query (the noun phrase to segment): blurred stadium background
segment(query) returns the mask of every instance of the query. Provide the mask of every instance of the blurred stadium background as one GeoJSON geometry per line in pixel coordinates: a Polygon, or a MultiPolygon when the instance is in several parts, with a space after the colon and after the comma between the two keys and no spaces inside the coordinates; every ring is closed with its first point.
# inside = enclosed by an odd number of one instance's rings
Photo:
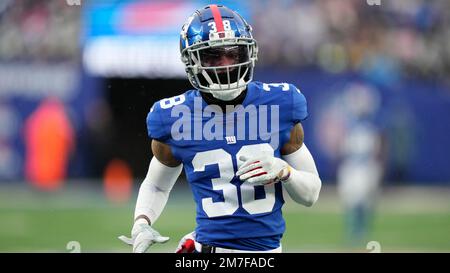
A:
{"type": "MultiPolygon", "coordinates": [[[[450,2],[445,0],[428,1],[420,0],[381,1],[381,5],[370,6],[363,0],[297,0],[253,1],[216,1],[237,10],[252,24],[260,47],[260,55],[255,78],[265,82],[292,82],[302,90],[309,102],[310,118],[304,122],[305,140],[314,156],[324,184],[321,197],[313,208],[303,208],[286,197],[285,217],[288,226],[282,243],[286,252],[368,252],[366,242],[378,241],[383,252],[450,252],[450,246],[450,50],[450,2]],[[356,245],[349,236],[344,203],[337,183],[345,152],[344,146],[358,146],[355,141],[346,144],[350,111],[356,104],[370,113],[371,126],[378,132],[382,143],[377,161],[382,176],[368,231],[356,245]]],[[[0,5],[0,252],[70,252],[69,241],[79,241],[82,252],[129,252],[130,248],[122,244],[116,237],[130,232],[137,189],[145,174],[151,155],[145,122],[146,115],[155,100],[178,94],[189,88],[178,53],[178,36],[182,24],[191,13],[212,1],[64,0],[1,0],[0,5]]],[[[172,237],[168,244],[153,246],[149,252],[172,252],[180,238],[195,227],[194,204],[187,184],[182,176],[174,189],[165,211],[156,224],[160,233],[172,237]]]]}

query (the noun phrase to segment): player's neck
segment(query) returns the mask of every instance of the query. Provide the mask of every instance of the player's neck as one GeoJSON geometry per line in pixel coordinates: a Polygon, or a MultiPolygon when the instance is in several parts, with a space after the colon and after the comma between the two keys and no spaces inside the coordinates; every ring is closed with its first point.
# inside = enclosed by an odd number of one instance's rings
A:
{"type": "Polygon", "coordinates": [[[226,107],[227,105],[231,105],[235,107],[237,105],[242,104],[245,99],[247,93],[247,89],[245,89],[239,96],[232,100],[228,101],[219,100],[209,93],[201,92],[200,93],[205,102],[209,105],[217,105],[221,108],[223,113],[227,112],[226,111],[226,107]]]}

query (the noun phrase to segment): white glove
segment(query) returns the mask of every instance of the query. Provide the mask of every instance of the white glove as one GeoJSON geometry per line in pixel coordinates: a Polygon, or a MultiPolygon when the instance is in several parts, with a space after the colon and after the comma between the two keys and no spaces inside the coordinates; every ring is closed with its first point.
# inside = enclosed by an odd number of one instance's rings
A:
{"type": "Polygon", "coordinates": [[[236,176],[239,176],[240,180],[245,181],[254,185],[267,185],[269,184],[287,180],[290,175],[290,167],[287,162],[279,158],[272,156],[266,155],[262,155],[264,156],[252,157],[240,156],[239,159],[244,162],[239,168],[237,172],[236,171],[236,176]]]}
{"type": "Polygon", "coordinates": [[[195,238],[196,234],[194,230],[193,232],[186,234],[179,242],[177,247],[175,251],[175,253],[191,253],[195,251],[195,238]]]}
{"type": "Polygon", "coordinates": [[[125,243],[133,246],[133,253],[144,253],[149,247],[155,243],[164,243],[168,241],[170,237],[165,237],[160,235],[160,233],[153,229],[148,223],[145,219],[139,219],[134,223],[131,234],[131,238],[122,235],[122,236],[117,237],[125,243]]]}

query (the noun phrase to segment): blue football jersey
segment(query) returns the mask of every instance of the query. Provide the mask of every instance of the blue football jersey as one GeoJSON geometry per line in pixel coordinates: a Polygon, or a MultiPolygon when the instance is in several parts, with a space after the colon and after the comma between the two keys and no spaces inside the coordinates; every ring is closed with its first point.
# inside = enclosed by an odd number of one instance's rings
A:
{"type": "Polygon", "coordinates": [[[210,106],[203,100],[199,90],[190,90],[181,95],[158,101],[152,107],[147,118],[148,135],[171,146],[173,155],[183,163],[186,176],[196,202],[196,238],[198,242],[220,247],[247,250],[267,250],[279,247],[281,238],[285,230],[285,225],[281,209],[284,203],[281,183],[264,186],[253,186],[241,181],[235,174],[241,164],[240,156],[244,155],[250,157],[266,153],[281,158],[280,150],[289,139],[292,127],[308,117],[306,98],[296,87],[290,84],[268,84],[257,82],[252,82],[248,85],[247,94],[242,104],[223,114],[219,107],[210,106]]]}

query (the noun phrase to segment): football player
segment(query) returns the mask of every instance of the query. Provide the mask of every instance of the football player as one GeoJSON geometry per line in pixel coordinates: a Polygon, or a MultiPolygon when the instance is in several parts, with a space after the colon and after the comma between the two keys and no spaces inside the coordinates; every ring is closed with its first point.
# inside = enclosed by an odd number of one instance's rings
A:
{"type": "Polygon", "coordinates": [[[313,158],[303,142],[304,134],[301,122],[308,117],[306,98],[292,83],[268,84],[252,81],[258,50],[256,41],[252,36],[252,28],[238,13],[222,5],[209,5],[195,12],[182,27],[180,38],[181,59],[185,65],[187,75],[194,88],[181,95],[156,102],[152,107],[147,118],[147,126],[153,154],[147,174],[140,187],[135,210],[135,220],[130,239],[121,235],[121,240],[133,246],[133,252],[145,252],[153,243],[165,243],[169,238],[162,235],[152,227],[165,207],[170,192],[183,168],[191,188],[196,205],[196,230],[181,240],[179,248],[186,248],[185,241],[197,252],[281,252],[281,239],[285,230],[285,222],[282,215],[283,197],[283,187],[295,202],[310,207],[318,199],[321,183],[313,158]],[[242,109],[246,110],[243,115],[234,115],[242,109]],[[256,115],[258,119],[251,119],[256,115]]]}

